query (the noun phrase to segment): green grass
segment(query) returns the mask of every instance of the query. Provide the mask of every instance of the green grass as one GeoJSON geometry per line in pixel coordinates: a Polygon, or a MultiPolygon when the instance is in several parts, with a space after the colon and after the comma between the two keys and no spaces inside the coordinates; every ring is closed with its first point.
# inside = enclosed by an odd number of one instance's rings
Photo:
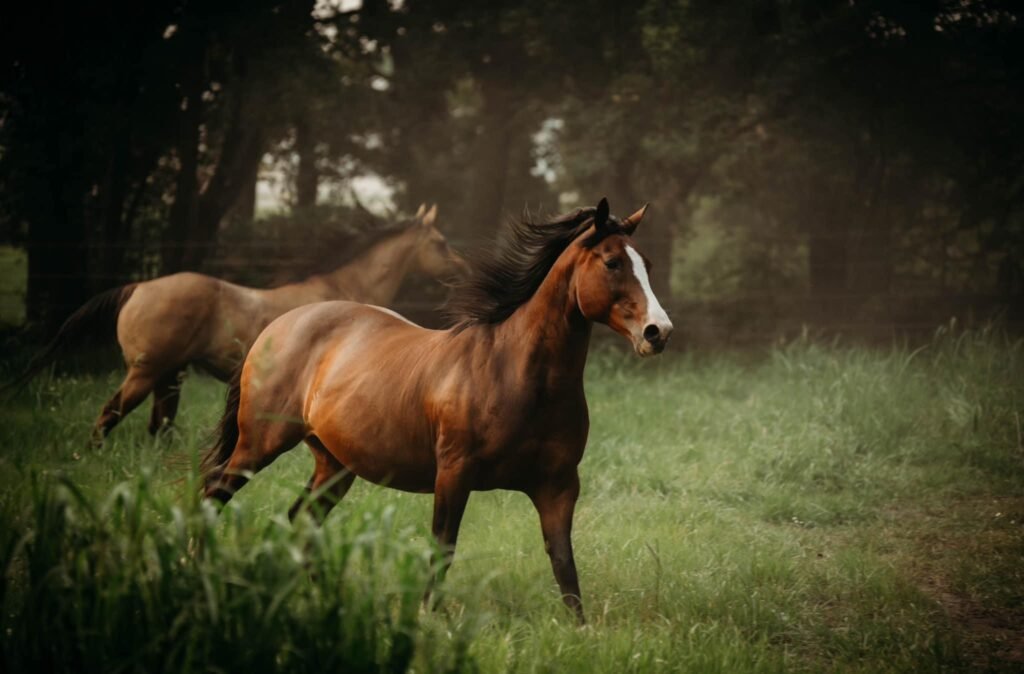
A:
{"type": "Polygon", "coordinates": [[[25,296],[27,289],[27,279],[28,257],[26,251],[13,247],[0,245],[0,328],[21,326],[25,320],[25,296]]]}
{"type": "MultiPolygon", "coordinates": [[[[673,355],[641,361],[614,349],[596,348],[586,374],[592,422],[573,537],[589,625],[580,630],[560,603],[541,541],[536,515],[526,496],[506,492],[474,493],[461,530],[458,553],[438,613],[410,612],[409,603],[425,581],[431,499],[359,483],[318,532],[288,525],[282,517],[311,471],[312,459],[300,448],[263,472],[232,501],[222,519],[208,522],[191,497],[190,467],[222,405],[223,386],[197,376],[186,381],[180,425],[166,438],[153,441],[145,431],[148,410],[135,412],[98,451],[84,447],[92,420],[119,380],[118,374],[40,380],[3,410],[0,500],[8,540],[25,533],[64,541],[57,557],[40,565],[66,568],[66,559],[128,559],[117,586],[66,571],[69,612],[91,591],[110,591],[118,602],[147,602],[144,567],[124,552],[96,551],[97,541],[141,540],[181,564],[163,569],[175,591],[159,602],[170,616],[185,613],[196,626],[188,634],[192,671],[226,662],[208,654],[220,648],[252,670],[301,670],[322,648],[361,666],[426,671],[448,668],[530,672],[1017,671],[1024,661],[1024,439],[1024,346],[994,333],[941,334],[927,348],[878,350],[800,342],[757,355],[673,355]],[[214,621],[203,606],[204,582],[226,593],[231,579],[263,569],[247,595],[214,621]],[[391,541],[381,567],[365,566],[350,573],[331,561],[366,538],[391,541]],[[74,514],[75,535],[48,530],[38,514],[57,502],[74,514]],[[116,494],[142,501],[145,515],[135,531],[122,522],[116,494]],[[283,585],[289,598],[269,633],[255,621],[283,585]],[[221,556],[191,555],[183,531],[210,538],[221,556]],[[344,628],[328,617],[344,606],[364,607],[357,627],[344,628]],[[93,525],[80,514],[90,507],[105,514],[93,525]]],[[[4,616],[13,628],[30,623],[30,551],[22,549],[13,557],[4,616]]],[[[151,624],[152,649],[102,656],[133,671],[171,647],[160,618],[151,624]]],[[[118,620],[104,617],[88,647],[99,658],[118,620]]],[[[15,631],[4,637],[9,650],[24,636],[15,631]]],[[[120,615],[101,601],[100,615],[120,615]]],[[[50,619],[51,631],[73,629],[50,619]]]]}

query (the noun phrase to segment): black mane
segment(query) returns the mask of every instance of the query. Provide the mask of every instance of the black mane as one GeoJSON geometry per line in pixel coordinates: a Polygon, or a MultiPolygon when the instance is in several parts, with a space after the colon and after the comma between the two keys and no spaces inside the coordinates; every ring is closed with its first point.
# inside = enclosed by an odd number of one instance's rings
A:
{"type": "MultiPolygon", "coordinates": [[[[454,329],[460,330],[471,325],[500,323],[532,297],[557,259],[570,243],[590,225],[597,209],[592,207],[579,209],[544,222],[533,222],[527,217],[520,221],[512,221],[500,234],[498,244],[494,249],[480,251],[468,258],[473,271],[467,279],[456,285],[444,311],[454,329]]],[[[611,228],[601,234],[617,230],[618,220],[610,217],[611,228]]],[[[595,235],[586,244],[595,245],[600,238],[595,235]]]]}

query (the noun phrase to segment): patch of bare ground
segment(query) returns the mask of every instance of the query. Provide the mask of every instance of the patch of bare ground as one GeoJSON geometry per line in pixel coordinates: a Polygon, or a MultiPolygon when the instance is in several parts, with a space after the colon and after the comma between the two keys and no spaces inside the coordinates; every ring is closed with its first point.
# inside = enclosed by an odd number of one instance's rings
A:
{"type": "Polygon", "coordinates": [[[1024,671],[1024,559],[1024,497],[961,498],[923,508],[892,508],[885,512],[885,539],[891,546],[889,552],[896,567],[908,574],[914,584],[940,607],[957,637],[965,664],[975,671],[1024,671]]]}

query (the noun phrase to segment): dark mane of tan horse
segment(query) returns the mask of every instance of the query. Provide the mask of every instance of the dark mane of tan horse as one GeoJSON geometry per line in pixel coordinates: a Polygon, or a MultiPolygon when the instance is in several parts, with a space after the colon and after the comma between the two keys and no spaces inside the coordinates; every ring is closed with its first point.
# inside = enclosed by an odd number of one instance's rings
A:
{"type": "Polygon", "coordinates": [[[274,278],[273,286],[300,282],[312,276],[331,272],[356,260],[377,244],[406,230],[414,224],[413,218],[393,223],[367,217],[364,221],[349,229],[331,229],[304,242],[300,249],[301,253],[290,268],[282,269],[280,275],[274,278]]]}
{"type": "Polygon", "coordinates": [[[510,227],[497,251],[478,258],[470,278],[458,289],[449,309],[455,325],[447,330],[425,330],[389,310],[345,301],[316,303],[293,310],[271,323],[255,342],[231,387],[217,443],[206,452],[203,462],[205,496],[224,504],[257,472],[303,440],[314,454],[315,468],[305,492],[288,513],[293,517],[308,505],[320,521],[347,492],[356,477],[400,490],[434,494],[433,534],[448,553],[442,569],[448,566],[470,491],[508,488],[528,494],[536,507],[552,567],[566,604],[584,618],[571,543],[572,516],[580,485],[577,471],[590,428],[582,379],[593,322],[605,323],[627,338],[641,356],[660,353],[673,327],[650,287],[646,261],[635,248],[630,236],[646,211],[642,209],[623,221],[611,217],[604,199],[596,209],[585,209],[542,223],[526,222],[510,227]]]}

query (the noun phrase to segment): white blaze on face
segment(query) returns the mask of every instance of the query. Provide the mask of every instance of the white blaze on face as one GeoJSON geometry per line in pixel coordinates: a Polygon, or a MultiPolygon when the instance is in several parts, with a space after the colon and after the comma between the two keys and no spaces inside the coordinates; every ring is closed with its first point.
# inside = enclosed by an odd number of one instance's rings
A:
{"type": "Polygon", "coordinates": [[[651,324],[656,325],[662,333],[672,329],[672,323],[651,288],[645,264],[639,253],[632,246],[626,245],[625,249],[632,264],[634,274],[641,286],[645,295],[647,306],[647,314],[640,330],[651,324]]]}

